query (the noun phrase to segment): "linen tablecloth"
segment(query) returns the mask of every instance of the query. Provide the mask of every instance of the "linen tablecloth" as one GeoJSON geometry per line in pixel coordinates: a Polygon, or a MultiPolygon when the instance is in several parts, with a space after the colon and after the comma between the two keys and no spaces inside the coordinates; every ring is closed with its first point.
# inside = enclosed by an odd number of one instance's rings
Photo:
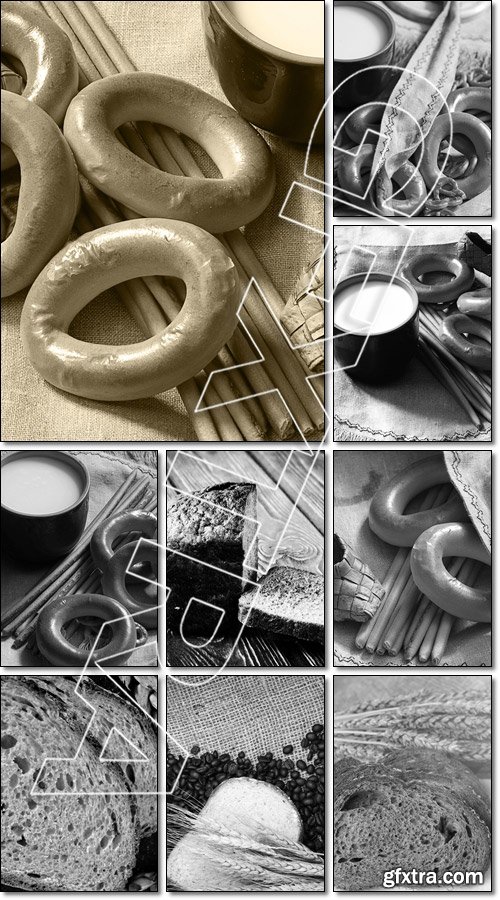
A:
{"type": "MultiPolygon", "coordinates": [[[[3,439],[8,440],[119,440],[124,441],[197,440],[177,391],[170,391],[154,398],[123,403],[102,403],[71,396],[43,382],[24,355],[19,336],[19,321],[24,297],[18,296],[2,302],[3,439]]],[[[107,0],[95,4],[138,69],[183,79],[227,102],[211,68],[204,48],[200,4],[191,0],[128,0],[107,0]]],[[[280,218],[278,213],[294,180],[304,183],[305,147],[266,135],[275,157],[277,172],[277,186],[274,198],[268,209],[246,229],[248,238],[284,298],[290,293],[302,268],[318,255],[318,235],[280,218]]],[[[107,298],[105,307],[101,300],[93,302],[80,313],[72,327],[72,334],[84,340],[116,343],[139,340],[142,336],[128,314],[117,300],[107,298]]],[[[293,210],[293,217],[322,230],[322,204],[302,190],[293,210]]],[[[314,150],[307,171],[321,179],[322,151],[314,150]]]]}

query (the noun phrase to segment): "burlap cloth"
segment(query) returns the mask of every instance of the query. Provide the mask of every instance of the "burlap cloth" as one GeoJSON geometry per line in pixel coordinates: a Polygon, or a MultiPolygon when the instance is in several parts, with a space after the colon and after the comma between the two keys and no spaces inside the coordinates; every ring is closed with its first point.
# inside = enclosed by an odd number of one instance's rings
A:
{"type": "MultiPolygon", "coordinates": [[[[70,396],[43,382],[24,355],[19,336],[19,322],[23,300],[19,296],[2,302],[2,386],[3,440],[120,440],[124,441],[197,440],[176,390],[154,398],[126,403],[101,403],[70,396]]],[[[136,0],[131,1],[110,0],[95,4],[139,69],[184,79],[221,99],[225,98],[211,69],[204,48],[199,2],[136,0]]],[[[273,202],[261,217],[247,228],[248,238],[284,298],[289,295],[302,268],[318,255],[318,235],[282,219],[278,215],[293,180],[304,182],[305,148],[268,135],[277,166],[277,186],[273,202]]],[[[106,295],[106,302],[94,300],[76,319],[71,331],[77,338],[99,342],[125,342],[139,340],[141,335],[128,314],[119,303],[106,295]]],[[[299,198],[286,214],[322,229],[323,205],[302,191],[299,198]]],[[[322,151],[312,152],[308,171],[321,179],[322,151]]]]}
{"type": "Polygon", "coordinates": [[[271,750],[278,757],[283,757],[283,746],[291,743],[299,759],[301,755],[300,741],[316,722],[323,723],[325,714],[324,676],[268,675],[225,675],[216,677],[207,684],[197,684],[204,676],[182,676],[183,684],[167,677],[167,740],[174,753],[180,753],[182,748],[189,751],[193,745],[198,745],[202,753],[215,750],[234,754],[243,750],[256,763],[258,755],[271,750]]]}
{"type": "MultiPolygon", "coordinates": [[[[352,548],[378,579],[382,582],[397,549],[378,538],[371,530],[368,523],[368,513],[371,500],[377,489],[397,473],[429,452],[421,450],[407,451],[362,450],[354,453],[340,450],[334,452],[334,529],[352,548]]],[[[491,483],[491,455],[489,451],[474,451],[452,450],[443,453],[451,480],[463,499],[473,524],[487,548],[491,550],[491,522],[492,506],[491,483]]],[[[441,662],[441,666],[491,666],[491,624],[467,622],[460,620],[452,632],[441,662]]],[[[417,655],[411,663],[406,662],[401,654],[395,657],[373,655],[355,647],[355,638],[360,626],[355,621],[334,622],[334,665],[339,666],[421,666],[417,655]]]]}
{"type": "MultiPolygon", "coordinates": [[[[135,451],[102,449],[97,451],[73,450],[67,451],[81,460],[88,469],[90,477],[89,509],[86,523],[90,523],[128,477],[132,471],[148,476],[153,492],[157,487],[157,455],[155,451],[141,450],[135,451]]],[[[8,610],[11,603],[24,593],[28,592],[52,567],[22,562],[2,551],[1,564],[1,610],[8,610]]],[[[1,663],[5,666],[41,666],[41,657],[25,647],[18,650],[12,650],[12,638],[2,641],[1,652],[1,663]]],[[[130,658],[129,665],[150,665],[154,652],[150,646],[143,651],[139,648],[130,658]]],[[[13,451],[1,451],[2,458],[13,451]]]]}
{"type": "MultiPolygon", "coordinates": [[[[334,374],[334,439],[341,442],[356,441],[491,441],[491,426],[483,425],[479,428],[472,423],[467,413],[418,358],[414,357],[408,368],[396,381],[382,385],[368,385],[353,381],[343,370],[334,374]]],[[[373,270],[391,273],[399,271],[402,247],[408,239],[406,226],[334,226],[334,237],[337,262],[333,282],[366,270],[372,265],[373,253],[378,254],[373,270]],[[350,252],[354,246],[362,249],[350,252]]],[[[463,226],[419,226],[411,225],[412,235],[401,265],[422,253],[422,247],[456,255],[457,245],[467,229],[463,226]]],[[[487,240],[491,242],[491,227],[473,228],[487,240]]]]}

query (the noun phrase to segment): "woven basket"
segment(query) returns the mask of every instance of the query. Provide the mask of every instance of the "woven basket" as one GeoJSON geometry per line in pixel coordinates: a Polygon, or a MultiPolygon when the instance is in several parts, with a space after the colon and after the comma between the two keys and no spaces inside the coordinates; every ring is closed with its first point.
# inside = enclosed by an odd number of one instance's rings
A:
{"type": "Polygon", "coordinates": [[[368,567],[357,557],[352,549],[336,535],[334,535],[334,619],[338,621],[349,620],[364,622],[373,617],[385,593],[382,587],[368,567]]]}
{"type": "Polygon", "coordinates": [[[324,288],[324,266],[323,257],[319,257],[303,270],[292,293],[289,298],[281,315],[281,321],[289,336],[292,343],[299,348],[299,352],[307,364],[311,371],[324,371],[324,310],[323,306],[324,288]]]}

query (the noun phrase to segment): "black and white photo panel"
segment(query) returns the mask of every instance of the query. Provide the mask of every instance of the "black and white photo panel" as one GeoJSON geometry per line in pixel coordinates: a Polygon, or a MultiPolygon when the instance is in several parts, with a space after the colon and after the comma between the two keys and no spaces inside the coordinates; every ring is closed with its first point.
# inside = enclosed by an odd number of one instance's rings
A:
{"type": "Polygon", "coordinates": [[[358,3],[342,0],[333,4],[334,215],[339,217],[370,216],[378,218],[452,217],[487,218],[492,214],[492,2],[448,2],[444,4],[415,0],[358,3]]]}
{"type": "Polygon", "coordinates": [[[492,456],[490,451],[439,450],[338,450],[334,452],[334,659],[335,666],[492,666],[492,456]]]}
{"type": "Polygon", "coordinates": [[[167,451],[167,556],[166,560],[167,664],[171,666],[286,666],[305,667],[325,665],[325,595],[324,572],[325,467],[324,450],[309,454],[300,450],[208,451],[167,451]]]}
{"type": "Polygon", "coordinates": [[[353,893],[395,891],[435,892],[456,891],[467,894],[473,891],[492,893],[492,715],[492,677],[483,675],[374,676],[334,676],[334,891],[353,893]]]}
{"type": "Polygon", "coordinates": [[[158,847],[158,677],[139,675],[90,676],[72,675],[1,675],[2,760],[1,773],[2,797],[1,887],[3,891],[63,893],[148,891],[158,893],[159,856],[158,847]]]}
{"type": "Polygon", "coordinates": [[[31,449],[1,452],[1,511],[2,533],[1,560],[1,661],[3,666],[68,667],[80,670],[87,666],[156,666],[159,609],[158,586],[158,452],[151,450],[55,450],[31,449]]]}
{"type": "Polygon", "coordinates": [[[384,224],[363,226],[334,226],[334,283],[333,306],[334,334],[334,439],[341,442],[358,441],[464,441],[491,442],[492,438],[493,343],[492,338],[492,279],[493,237],[491,226],[413,226],[384,224]]]}
{"type": "Polygon", "coordinates": [[[318,675],[223,675],[207,680],[196,676],[170,677],[167,682],[167,889],[188,892],[325,892],[325,860],[329,859],[325,831],[325,798],[328,788],[325,761],[325,735],[330,723],[326,711],[325,679],[318,675]]]}

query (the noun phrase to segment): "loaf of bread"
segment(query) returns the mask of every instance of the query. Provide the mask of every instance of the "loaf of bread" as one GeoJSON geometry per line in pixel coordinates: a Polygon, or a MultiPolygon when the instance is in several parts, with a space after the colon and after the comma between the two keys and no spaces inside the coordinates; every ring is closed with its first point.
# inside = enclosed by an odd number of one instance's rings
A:
{"type": "MultiPolygon", "coordinates": [[[[226,631],[237,624],[238,600],[246,579],[255,579],[257,558],[256,531],[256,488],[254,484],[242,483],[222,483],[189,495],[182,495],[167,508],[167,549],[166,558],[167,580],[167,627],[177,630],[191,597],[221,608],[225,614],[221,629],[226,631]]],[[[220,614],[199,603],[189,608],[183,627],[184,633],[212,633],[220,614]]]]}
{"type": "MultiPolygon", "coordinates": [[[[138,798],[130,790],[136,776],[133,770],[126,773],[127,763],[100,760],[99,726],[82,742],[90,712],[82,713],[83,704],[74,693],[75,682],[62,676],[52,676],[46,679],[33,676],[1,676],[2,758],[2,883],[28,891],[117,891],[125,889],[135,866],[141,832],[151,832],[152,823],[146,824],[147,806],[141,813],[144,818],[141,826],[138,822],[138,798]],[[43,762],[50,756],[54,761],[43,762]]],[[[89,683],[86,689],[95,706],[109,706],[108,716],[115,722],[110,706],[115,702],[106,697],[97,697],[89,683]]],[[[127,718],[120,706],[121,724],[125,733],[133,733],[136,744],[143,740],[127,718]]],[[[151,753],[149,735],[143,746],[151,753]]]]}
{"type": "Polygon", "coordinates": [[[324,579],[319,575],[300,569],[282,566],[273,568],[259,581],[258,586],[244,593],[239,602],[239,619],[249,627],[260,629],[310,641],[323,642],[324,638],[324,579]]]}
{"type": "Polygon", "coordinates": [[[439,879],[444,872],[487,871],[491,850],[488,803],[480,782],[462,763],[444,756],[413,749],[390,754],[374,765],[364,765],[353,759],[343,759],[334,766],[334,885],[337,890],[356,891],[382,887],[385,873],[400,868],[404,871],[436,872],[439,879]]]}

